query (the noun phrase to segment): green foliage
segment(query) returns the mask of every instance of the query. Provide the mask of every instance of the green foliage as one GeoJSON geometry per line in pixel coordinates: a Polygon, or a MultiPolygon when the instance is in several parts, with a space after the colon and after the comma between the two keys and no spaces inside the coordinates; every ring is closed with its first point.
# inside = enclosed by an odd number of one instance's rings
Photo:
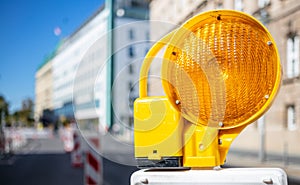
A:
{"type": "Polygon", "coordinates": [[[7,103],[4,97],[0,95],[0,124],[2,127],[2,123],[3,125],[5,121],[5,123],[10,123],[9,107],[8,101],[7,103]]]}
{"type": "Polygon", "coordinates": [[[33,112],[34,105],[33,101],[29,98],[26,99],[22,101],[22,106],[21,110],[15,112],[14,114],[16,119],[15,121],[23,124],[30,127],[34,125],[33,112]]]}
{"type": "Polygon", "coordinates": [[[6,126],[18,125],[25,126],[34,126],[33,112],[34,106],[32,99],[28,98],[23,100],[22,103],[22,107],[21,109],[16,111],[12,114],[9,113],[9,105],[8,103],[3,96],[0,95],[0,125],[4,124],[4,122],[6,126]]]}

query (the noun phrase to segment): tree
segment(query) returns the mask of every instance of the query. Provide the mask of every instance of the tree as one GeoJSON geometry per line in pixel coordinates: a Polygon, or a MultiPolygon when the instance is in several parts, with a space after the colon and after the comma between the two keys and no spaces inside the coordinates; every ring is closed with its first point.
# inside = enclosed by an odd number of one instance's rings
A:
{"type": "Polygon", "coordinates": [[[30,98],[26,98],[26,99],[22,101],[22,110],[26,110],[33,111],[34,104],[32,99],[30,98]]]}
{"type": "Polygon", "coordinates": [[[28,98],[22,101],[22,108],[20,112],[20,117],[22,121],[22,122],[26,123],[27,126],[33,126],[34,122],[33,116],[33,112],[34,104],[32,99],[28,98]]]}
{"type": "Polygon", "coordinates": [[[9,108],[9,106],[8,101],[7,103],[4,97],[0,95],[0,125],[2,128],[2,124],[7,123],[5,124],[10,124],[9,108]]]}
{"type": "Polygon", "coordinates": [[[0,154],[3,154],[5,151],[5,138],[3,130],[3,124],[10,124],[9,108],[9,104],[6,101],[4,97],[0,95],[0,154]]]}
{"type": "Polygon", "coordinates": [[[33,99],[27,98],[22,101],[22,105],[21,110],[16,111],[12,116],[13,116],[15,122],[25,124],[27,126],[33,126],[34,122],[33,116],[33,112],[34,104],[32,100],[33,99]]]}

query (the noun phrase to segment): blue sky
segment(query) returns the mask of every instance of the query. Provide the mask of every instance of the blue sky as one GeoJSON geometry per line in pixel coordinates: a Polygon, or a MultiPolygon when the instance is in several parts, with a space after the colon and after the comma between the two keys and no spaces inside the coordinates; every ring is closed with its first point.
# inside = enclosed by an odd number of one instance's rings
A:
{"type": "Polygon", "coordinates": [[[38,67],[43,61],[46,55],[51,53],[61,39],[69,35],[73,32],[83,23],[103,4],[104,0],[0,0],[0,21],[1,25],[0,32],[0,81],[0,92],[10,104],[10,110],[13,111],[20,108],[22,100],[28,97],[34,99],[35,80],[34,76],[38,67]],[[55,28],[60,28],[61,32],[60,35],[54,33],[55,28]]]}

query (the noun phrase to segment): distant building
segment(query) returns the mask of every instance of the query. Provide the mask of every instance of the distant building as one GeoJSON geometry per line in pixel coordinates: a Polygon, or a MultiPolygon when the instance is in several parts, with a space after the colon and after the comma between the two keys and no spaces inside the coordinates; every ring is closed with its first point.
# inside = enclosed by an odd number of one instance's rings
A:
{"type": "Polygon", "coordinates": [[[106,84],[105,83],[106,74],[101,74],[105,77],[100,84],[99,80],[95,85],[94,82],[101,66],[103,66],[106,58],[106,38],[102,36],[107,32],[107,14],[104,10],[104,7],[102,7],[92,16],[77,30],[73,34],[61,41],[61,43],[51,57],[48,63],[40,68],[36,73],[36,115],[37,121],[41,116],[41,112],[45,111],[45,109],[51,109],[59,119],[67,119],[70,121],[75,119],[75,114],[77,121],[84,123],[99,123],[101,115],[96,112],[103,112],[105,107],[106,106],[99,107],[100,101],[105,105],[106,100],[104,95],[101,96],[101,93],[105,93],[106,84]],[[47,70],[49,84],[42,78],[45,70],[47,70]],[[44,86],[47,86],[47,94],[39,89],[45,89],[44,86]],[[101,39],[105,41],[101,45],[97,39],[101,39]],[[41,106],[46,103],[49,106],[41,106]],[[48,99],[48,101],[44,101],[44,99],[48,99]],[[102,91],[98,89],[104,89],[102,91]]]}
{"type": "MultiPolygon", "coordinates": [[[[298,142],[300,139],[300,100],[299,96],[300,88],[300,64],[299,60],[300,56],[300,26],[300,1],[296,0],[210,0],[212,1],[204,0],[199,1],[189,0],[152,0],[150,4],[150,20],[159,20],[170,24],[174,24],[173,29],[178,25],[182,24],[188,19],[197,14],[208,10],[221,9],[233,9],[245,12],[254,16],[260,20],[268,28],[275,40],[279,51],[282,66],[283,78],[281,89],[273,105],[267,113],[254,124],[252,124],[246,128],[247,131],[242,133],[234,143],[232,148],[238,150],[244,150],[257,153],[262,152],[267,154],[269,153],[281,155],[300,156],[300,148],[298,142]]],[[[151,38],[158,39],[172,30],[168,27],[162,31],[163,27],[159,29],[151,29],[151,38]]],[[[150,93],[156,94],[157,89],[155,86],[153,89],[150,83],[150,93]]],[[[159,69],[159,66],[153,66],[153,69],[159,69]]]]}
{"type": "MultiPolygon", "coordinates": [[[[144,58],[147,53],[150,46],[149,39],[148,4],[141,1],[137,1],[142,4],[138,4],[132,3],[122,8],[118,7],[118,3],[116,3],[115,12],[116,12],[114,20],[114,43],[113,81],[113,88],[112,90],[113,94],[112,98],[113,114],[113,124],[116,124],[114,128],[119,128],[118,132],[129,139],[132,132],[133,122],[133,102],[138,97],[139,71],[144,58]]],[[[125,1],[119,1],[125,3],[125,1]]]]}
{"type": "Polygon", "coordinates": [[[46,110],[52,110],[53,108],[53,89],[52,91],[53,84],[53,80],[52,65],[51,58],[49,58],[45,60],[45,61],[39,68],[35,75],[35,107],[34,116],[35,120],[39,120],[43,115],[43,111],[46,110]]]}
{"type": "Polygon", "coordinates": [[[77,30],[63,41],[52,60],[53,72],[53,106],[55,114],[60,117],[71,120],[75,119],[83,125],[91,123],[99,124],[99,116],[96,112],[101,112],[100,102],[106,102],[100,98],[101,91],[95,91],[95,89],[104,88],[105,91],[106,84],[100,83],[99,81],[95,82],[101,65],[102,67],[105,61],[106,55],[105,45],[99,44],[98,40],[103,38],[105,43],[105,38],[100,37],[106,33],[107,15],[104,10],[104,7],[102,7],[77,30]]]}
{"type": "MultiPolygon", "coordinates": [[[[58,117],[71,120],[75,119],[83,129],[108,129],[113,126],[108,123],[116,124],[120,126],[119,134],[131,133],[130,128],[133,123],[132,110],[133,101],[138,95],[137,87],[140,64],[149,47],[147,40],[149,33],[148,22],[142,21],[148,19],[148,4],[141,1],[136,2],[127,0],[125,5],[123,1],[116,1],[113,10],[113,26],[114,28],[112,37],[113,47],[113,55],[108,57],[108,22],[109,11],[106,8],[102,7],[75,31],[68,37],[62,41],[51,60],[51,73],[53,81],[52,86],[52,108],[58,117]],[[107,104],[112,105],[113,117],[107,117],[107,104]],[[111,66],[112,74],[106,73],[111,66]],[[112,78],[112,84],[108,84],[109,80],[108,78],[112,78]],[[112,86],[112,92],[109,92],[109,86],[112,86]],[[111,57],[112,61],[112,65],[108,62],[111,57]],[[113,99],[108,99],[110,93],[113,99]]],[[[35,85],[40,86],[40,84],[35,85]]]]}

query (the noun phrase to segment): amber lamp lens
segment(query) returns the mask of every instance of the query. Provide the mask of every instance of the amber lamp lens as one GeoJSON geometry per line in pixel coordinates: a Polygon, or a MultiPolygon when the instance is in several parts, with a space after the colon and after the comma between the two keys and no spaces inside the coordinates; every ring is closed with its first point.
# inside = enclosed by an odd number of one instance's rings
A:
{"type": "Polygon", "coordinates": [[[223,129],[232,128],[255,121],[260,116],[268,109],[276,94],[280,84],[281,71],[279,57],[274,40],[264,26],[252,17],[240,12],[223,10],[225,11],[213,11],[198,15],[187,22],[178,30],[169,44],[166,50],[162,67],[163,87],[169,99],[175,107],[179,109],[184,117],[192,123],[220,127],[223,129]]]}

